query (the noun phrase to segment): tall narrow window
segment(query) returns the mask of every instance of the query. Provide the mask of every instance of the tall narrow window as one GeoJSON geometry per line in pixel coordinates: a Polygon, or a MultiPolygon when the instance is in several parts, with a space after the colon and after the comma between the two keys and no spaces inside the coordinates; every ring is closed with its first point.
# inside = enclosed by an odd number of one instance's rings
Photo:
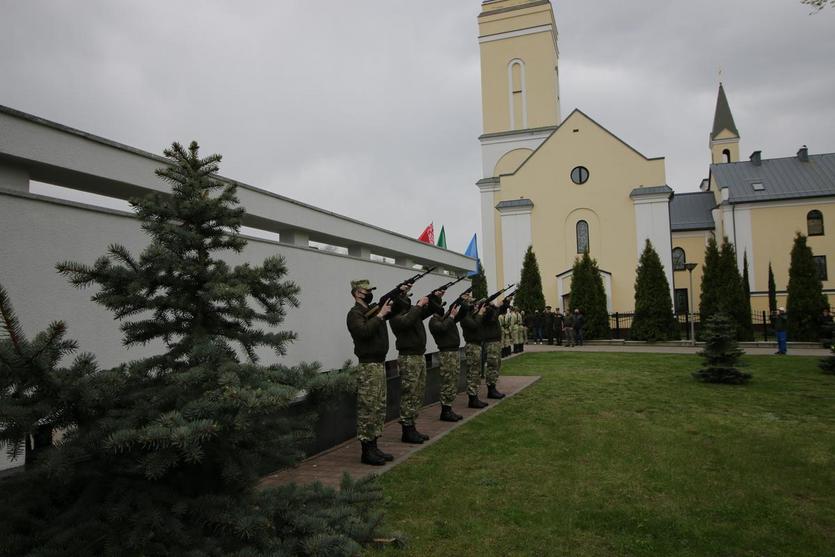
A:
{"type": "Polygon", "coordinates": [[[576,225],[577,247],[577,253],[580,254],[589,252],[589,230],[588,223],[583,220],[579,220],[576,225]]]}
{"type": "Polygon", "coordinates": [[[731,162],[731,157],[730,150],[726,149],[725,148],[722,152],[723,158],[723,163],[727,163],[731,162]]]}
{"type": "Polygon", "coordinates": [[[672,254],[672,263],[674,271],[680,271],[685,270],[686,257],[685,253],[683,249],[678,247],[673,249],[672,254]]]}
{"type": "Polygon", "coordinates": [[[827,281],[828,279],[827,267],[826,256],[814,256],[815,263],[818,271],[818,275],[821,281],[827,281]]]}
{"type": "Polygon", "coordinates": [[[510,62],[508,69],[509,103],[510,129],[523,129],[527,128],[526,87],[525,82],[525,69],[524,62],[519,59],[515,59],[510,62]]]}
{"type": "Polygon", "coordinates": [[[824,235],[824,225],[822,213],[818,210],[812,210],[807,215],[807,230],[808,236],[824,235]]]}

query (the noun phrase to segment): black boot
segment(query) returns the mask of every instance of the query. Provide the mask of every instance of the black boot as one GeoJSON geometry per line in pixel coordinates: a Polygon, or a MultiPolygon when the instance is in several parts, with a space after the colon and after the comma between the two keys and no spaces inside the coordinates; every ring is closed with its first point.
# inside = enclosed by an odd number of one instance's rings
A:
{"type": "Polygon", "coordinates": [[[468,406],[469,408],[473,408],[480,409],[488,406],[488,403],[480,400],[477,395],[468,395],[469,399],[468,406]]]}
{"type": "Polygon", "coordinates": [[[458,421],[463,420],[464,416],[456,413],[457,412],[451,411],[453,417],[455,417],[457,422],[458,421]]]}
{"type": "Polygon", "coordinates": [[[421,444],[424,442],[424,438],[417,432],[414,425],[406,426],[408,425],[402,425],[402,432],[401,441],[405,443],[416,444],[421,444]]]}
{"type": "Polygon", "coordinates": [[[502,393],[497,390],[495,385],[488,385],[488,393],[487,397],[491,399],[503,399],[506,395],[502,393]]]}
{"type": "Polygon", "coordinates": [[[451,422],[458,422],[458,416],[452,412],[451,406],[446,405],[442,405],[442,410],[440,416],[440,421],[451,422]]]}
{"type": "Polygon", "coordinates": [[[429,436],[418,431],[417,431],[415,427],[415,431],[417,434],[419,436],[425,441],[430,439],[430,436],[429,436]]]}
{"type": "Polygon", "coordinates": [[[370,441],[361,441],[362,449],[361,463],[377,466],[381,466],[385,464],[384,458],[375,451],[370,441]]]}
{"type": "Polygon", "coordinates": [[[392,454],[386,453],[379,448],[377,442],[376,438],[371,442],[373,450],[387,462],[393,461],[394,457],[392,454]]]}

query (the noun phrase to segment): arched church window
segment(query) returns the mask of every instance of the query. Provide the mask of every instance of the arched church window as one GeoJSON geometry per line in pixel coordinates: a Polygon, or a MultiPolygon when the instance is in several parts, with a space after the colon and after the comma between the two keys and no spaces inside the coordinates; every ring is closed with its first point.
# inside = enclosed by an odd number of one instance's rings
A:
{"type": "Polygon", "coordinates": [[[527,129],[527,124],[526,88],[525,77],[525,67],[524,62],[520,59],[514,59],[509,63],[508,68],[509,103],[510,129],[527,129]]]}
{"type": "Polygon", "coordinates": [[[685,265],[686,261],[686,257],[685,252],[682,248],[673,248],[672,255],[672,259],[673,269],[676,271],[681,271],[686,269],[685,265]]]}
{"type": "Polygon", "coordinates": [[[725,148],[722,152],[723,160],[724,163],[728,163],[731,162],[731,155],[730,150],[726,149],[725,148]]]}
{"type": "Polygon", "coordinates": [[[577,253],[581,254],[589,252],[589,230],[588,223],[584,220],[579,220],[576,225],[577,247],[577,253]]]}
{"type": "Polygon", "coordinates": [[[822,213],[818,210],[813,210],[807,213],[807,230],[808,236],[824,235],[824,222],[822,213]]]}

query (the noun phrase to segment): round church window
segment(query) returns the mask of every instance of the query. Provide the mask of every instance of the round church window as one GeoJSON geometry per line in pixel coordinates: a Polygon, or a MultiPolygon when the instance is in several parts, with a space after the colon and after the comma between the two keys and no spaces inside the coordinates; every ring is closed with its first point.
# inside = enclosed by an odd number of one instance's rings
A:
{"type": "Polygon", "coordinates": [[[574,183],[579,185],[583,184],[587,181],[589,177],[589,173],[588,169],[582,166],[578,166],[571,170],[571,179],[574,183]]]}

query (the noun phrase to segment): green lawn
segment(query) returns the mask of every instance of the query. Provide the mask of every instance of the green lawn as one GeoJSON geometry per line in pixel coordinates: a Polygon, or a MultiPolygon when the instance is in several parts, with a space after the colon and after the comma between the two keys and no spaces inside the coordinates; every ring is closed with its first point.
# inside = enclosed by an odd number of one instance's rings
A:
{"type": "Polygon", "coordinates": [[[553,555],[582,556],[835,556],[835,377],[821,374],[814,358],[760,356],[743,358],[754,378],[747,387],[695,383],[689,375],[700,363],[696,356],[594,353],[531,353],[504,363],[503,373],[511,375],[541,374],[542,380],[489,412],[469,422],[380,478],[386,495],[387,526],[408,536],[407,550],[371,550],[370,555],[460,556],[553,555]]]}

